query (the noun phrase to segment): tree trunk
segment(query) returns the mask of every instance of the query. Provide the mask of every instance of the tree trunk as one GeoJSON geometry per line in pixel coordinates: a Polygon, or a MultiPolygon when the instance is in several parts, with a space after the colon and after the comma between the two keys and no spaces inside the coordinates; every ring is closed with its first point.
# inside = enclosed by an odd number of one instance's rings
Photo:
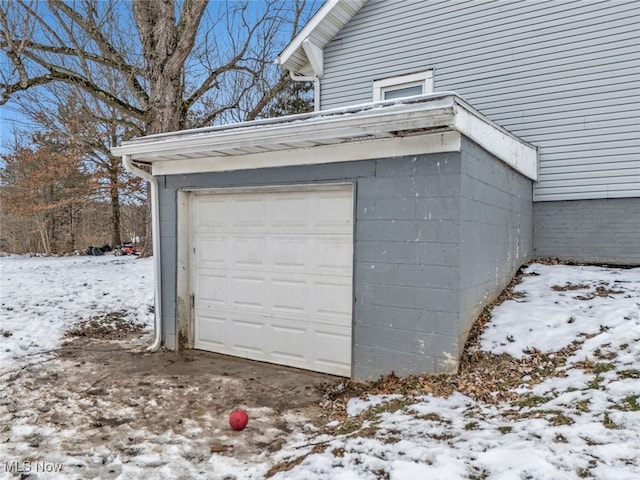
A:
{"type": "Polygon", "coordinates": [[[132,4],[134,16],[142,42],[143,52],[149,84],[149,106],[145,113],[146,134],[154,134],[179,130],[185,121],[185,110],[183,100],[184,86],[182,80],[184,64],[193,47],[199,24],[208,2],[201,0],[185,0],[182,5],[180,19],[177,25],[175,5],[173,1],[161,2],[149,0],[138,0],[132,4]]]}
{"type": "Polygon", "coordinates": [[[76,225],[76,218],[74,205],[72,202],[69,206],[69,251],[71,252],[75,251],[76,247],[76,231],[75,233],[76,225]]]}
{"type": "Polygon", "coordinates": [[[180,130],[184,125],[185,121],[182,102],[182,85],[178,74],[178,78],[168,78],[165,72],[162,72],[154,82],[154,86],[150,99],[150,106],[147,116],[148,117],[146,134],[153,134],[169,132],[180,130]]]}
{"type": "Polygon", "coordinates": [[[121,210],[119,193],[118,174],[118,163],[112,162],[114,166],[109,173],[110,189],[111,215],[111,246],[114,247],[122,244],[121,233],[121,210]]]}
{"type": "Polygon", "coordinates": [[[150,185],[147,181],[145,187],[147,194],[147,200],[145,204],[145,228],[143,242],[142,246],[140,250],[142,257],[146,257],[154,255],[153,248],[153,240],[152,217],[152,208],[151,189],[150,185]]]}
{"type": "Polygon", "coordinates": [[[51,254],[51,250],[48,235],[46,222],[41,219],[39,215],[35,215],[37,226],[39,232],[43,247],[44,253],[48,255],[51,254]]]}

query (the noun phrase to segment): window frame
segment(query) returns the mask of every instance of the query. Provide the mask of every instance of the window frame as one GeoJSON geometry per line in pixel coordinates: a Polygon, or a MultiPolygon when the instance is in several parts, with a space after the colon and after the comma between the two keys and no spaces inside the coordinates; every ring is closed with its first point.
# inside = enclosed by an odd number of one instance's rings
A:
{"type": "MultiPolygon", "coordinates": [[[[433,93],[433,70],[426,70],[426,71],[384,78],[373,81],[373,102],[383,101],[386,93],[391,91],[418,86],[422,86],[423,94],[433,93]]],[[[410,98],[409,97],[400,97],[402,98],[410,98]]]]}

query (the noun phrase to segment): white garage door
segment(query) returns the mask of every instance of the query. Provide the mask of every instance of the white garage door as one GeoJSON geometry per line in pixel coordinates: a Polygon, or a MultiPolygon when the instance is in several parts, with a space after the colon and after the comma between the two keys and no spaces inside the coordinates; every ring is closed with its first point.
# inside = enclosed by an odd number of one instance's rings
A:
{"type": "Polygon", "coordinates": [[[220,190],[194,193],[192,206],[193,274],[195,321],[194,348],[349,377],[351,366],[353,231],[353,185],[324,185],[291,188],[240,190],[220,190]]]}

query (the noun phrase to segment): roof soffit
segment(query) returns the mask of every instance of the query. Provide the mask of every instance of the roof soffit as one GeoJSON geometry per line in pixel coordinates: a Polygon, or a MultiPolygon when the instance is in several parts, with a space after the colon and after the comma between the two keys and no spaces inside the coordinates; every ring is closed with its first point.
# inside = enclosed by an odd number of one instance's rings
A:
{"type": "Polygon", "coordinates": [[[299,33],[280,54],[275,60],[275,63],[281,65],[295,74],[308,74],[311,65],[316,76],[322,76],[322,67],[318,72],[316,59],[309,58],[308,53],[309,48],[305,49],[304,42],[309,42],[318,49],[323,50],[363,6],[367,0],[328,0],[316,13],[299,33]]]}

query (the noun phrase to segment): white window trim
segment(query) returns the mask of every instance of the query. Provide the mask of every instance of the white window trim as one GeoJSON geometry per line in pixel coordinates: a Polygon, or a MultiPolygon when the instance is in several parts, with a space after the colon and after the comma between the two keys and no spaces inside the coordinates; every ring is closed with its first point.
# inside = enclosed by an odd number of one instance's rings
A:
{"type": "Polygon", "coordinates": [[[389,91],[421,85],[423,88],[423,94],[433,93],[433,70],[427,70],[427,71],[385,78],[373,81],[373,101],[379,101],[384,100],[384,94],[389,91]]]}

